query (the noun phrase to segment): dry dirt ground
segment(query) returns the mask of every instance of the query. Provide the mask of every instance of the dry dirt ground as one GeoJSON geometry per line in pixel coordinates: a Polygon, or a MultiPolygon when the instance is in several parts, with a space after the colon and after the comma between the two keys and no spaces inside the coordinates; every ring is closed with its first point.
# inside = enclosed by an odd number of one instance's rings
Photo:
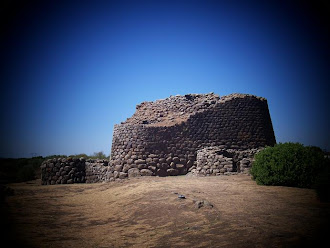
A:
{"type": "Polygon", "coordinates": [[[314,191],[309,189],[257,185],[249,176],[243,175],[230,176],[195,178],[184,176],[160,178],[156,177],[145,177],[106,183],[42,186],[39,181],[9,185],[16,194],[8,197],[3,207],[4,213],[2,224],[6,225],[7,232],[2,232],[10,241],[9,245],[25,247],[187,247],[317,247],[320,242],[324,242],[323,247],[329,246],[329,227],[330,205],[319,202],[314,191]],[[214,207],[206,206],[197,208],[193,200],[208,200],[214,207]],[[184,195],[187,199],[179,199],[178,194],[184,195]]]}

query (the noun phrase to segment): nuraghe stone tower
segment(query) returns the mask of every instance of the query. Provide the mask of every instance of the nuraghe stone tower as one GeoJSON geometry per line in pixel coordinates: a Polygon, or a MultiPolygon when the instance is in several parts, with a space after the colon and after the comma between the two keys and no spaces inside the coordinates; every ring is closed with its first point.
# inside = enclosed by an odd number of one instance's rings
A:
{"type": "Polygon", "coordinates": [[[102,160],[90,160],[67,158],[56,158],[45,161],[41,167],[42,168],[42,184],[85,183],[100,182],[139,176],[172,176],[190,173],[199,176],[224,175],[240,173],[248,173],[255,153],[266,146],[272,146],[276,143],[266,98],[245,94],[233,94],[219,98],[216,94],[210,93],[208,94],[191,94],[175,96],[153,102],[144,102],[137,105],[135,114],[120,124],[114,126],[113,138],[110,161],[102,160]]]}
{"type": "Polygon", "coordinates": [[[233,94],[221,97],[213,93],[208,94],[189,94],[181,96],[174,96],[153,102],[144,102],[137,105],[135,114],[124,122],[114,127],[111,155],[112,164],[125,166],[129,168],[136,168],[144,173],[161,176],[185,174],[189,171],[201,175],[218,175],[235,172],[247,172],[254,154],[260,149],[266,146],[271,146],[276,143],[266,98],[245,94],[233,94]]]}

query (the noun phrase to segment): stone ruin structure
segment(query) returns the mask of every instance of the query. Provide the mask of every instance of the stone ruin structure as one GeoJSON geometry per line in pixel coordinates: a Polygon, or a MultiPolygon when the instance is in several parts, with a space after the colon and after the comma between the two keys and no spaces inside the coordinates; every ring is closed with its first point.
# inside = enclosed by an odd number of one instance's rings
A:
{"type": "Polygon", "coordinates": [[[193,175],[203,176],[218,175],[226,175],[240,173],[248,173],[253,161],[254,154],[266,146],[273,146],[276,142],[266,99],[248,94],[232,94],[220,97],[212,92],[208,94],[191,94],[174,96],[153,102],[144,102],[136,106],[136,111],[133,116],[120,124],[114,126],[113,138],[110,161],[98,160],[86,160],[55,159],[44,162],[42,166],[42,184],[55,184],[62,183],[111,181],[128,177],[145,176],[168,176],[183,175],[189,172],[193,175]]]}

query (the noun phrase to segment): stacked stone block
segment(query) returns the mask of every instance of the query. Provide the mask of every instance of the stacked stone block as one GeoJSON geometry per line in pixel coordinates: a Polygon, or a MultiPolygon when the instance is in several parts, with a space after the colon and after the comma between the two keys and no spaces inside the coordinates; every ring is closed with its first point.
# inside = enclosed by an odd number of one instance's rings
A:
{"type": "Polygon", "coordinates": [[[108,160],[99,160],[101,159],[92,160],[90,159],[85,162],[86,184],[87,183],[105,182],[114,180],[114,175],[113,173],[114,171],[112,167],[107,165],[109,164],[108,160]]]}
{"type": "Polygon", "coordinates": [[[85,183],[86,180],[85,175],[85,161],[83,158],[79,159],[75,158],[52,158],[54,159],[49,159],[43,162],[41,166],[42,175],[41,176],[42,184],[45,185],[62,184],[81,183],[85,183]]]}

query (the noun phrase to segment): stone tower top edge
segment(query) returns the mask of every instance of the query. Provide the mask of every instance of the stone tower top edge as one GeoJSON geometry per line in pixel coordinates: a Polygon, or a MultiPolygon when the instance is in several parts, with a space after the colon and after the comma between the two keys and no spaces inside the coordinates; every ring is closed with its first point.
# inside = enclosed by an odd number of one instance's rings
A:
{"type": "Polygon", "coordinates": [[[136,111],[134,114],[121,124],[142,124],[156,126],[171,126],[185,121],[193,114],[214,108],[218,104],[224,103],[239,98],[253,97],[263,101],[267,100],[264,98],[249,94],[235,93],[219,97],[219,95],[212,92],[204,94],[190,94],[170,96],[170,97],[163,99],[159,99],[155,101],[146,101],[141,103],[136,106],[136,111]]]}

